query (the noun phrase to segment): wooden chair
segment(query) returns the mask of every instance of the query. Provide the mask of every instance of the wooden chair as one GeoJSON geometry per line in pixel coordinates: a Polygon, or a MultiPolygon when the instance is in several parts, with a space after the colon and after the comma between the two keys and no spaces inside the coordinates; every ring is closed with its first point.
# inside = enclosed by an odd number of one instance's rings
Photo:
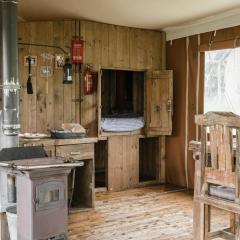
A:
{"type": "Polygon", "coordinates": [[[202,240],[213,239],[220,237],[223,239],[235,239],[240,240],[240,153],[240,116],[227,112],[209,112],[203,115],[195,115],[195,123],[201,127],[201,142],[190,142],[190,147],[188,148],[194,152],[195,166],[194,201],[193,232],[193,240],[202,240]],[[230,223],[230,227],[226,229],[221,229],[212,233],[210,230],[211,214],[210,207],[215,207],[230,212],[231,218],[230,223]]]}

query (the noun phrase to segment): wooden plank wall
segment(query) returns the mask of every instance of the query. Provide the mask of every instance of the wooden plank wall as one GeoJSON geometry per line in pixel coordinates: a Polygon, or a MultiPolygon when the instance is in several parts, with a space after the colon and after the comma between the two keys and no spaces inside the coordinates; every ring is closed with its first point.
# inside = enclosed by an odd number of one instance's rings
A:
{"type": "MultiPolygon", "coordinates": [[[[61,50],[54,48],[29,46],[19,45],[19,55],[20,83],[22,87],[20,97],[21,132],[47,132],[49,129],[61,127],[61,123],[66,122],[79,122],[80,116],[80,103],[73,99],[80,99],[79,76],[79,71],[74,67],[73,73],[74,83],[71,85],[62,85],[63,73],[62,69],[55,69],[55,65],[54,61],[46,61],[42,56],[42,54],[46,53],[54,55],[57,54],[63,54],[61,50]],[[24,65],[24,57],[29,55],[37,56],[38,63],[36,67],[32,67],[33,96],[27,94],[26,86],[28,74],[28,67],[24,65]],[[51,66],[53,70],[53,74],[52,77],[44,78],[40,76],[40,66],[51,66]]],[[[59,46],[69,52],[70,42],[73,36],[79,35],[79,21],[57,21],[55,22],[35,22],[19,23],[19,42],[35,44],[54,45],[59,46]]]]}
{"type": "Polygon", "coordinates": [[[108,158],[112,160],[108,160],[108,191],[118,191],[130,188],[136,186],[139,182],[139,140],[138,136],[113,136],[108,139],[108,158]]]}
{"type": "MultiPolygon", "coordinates": [[[[99,70],[99,66],[116,68],[149,69],[163,69],[165,65],[165,34],[161,32],[117,26],[89,21],[69,20],[70,21],[38,22],[29,22],[19,23],[19,37],[21,42],[54,45],[59,46],[69,51],[70,41],[73,36],[82,36],[85,41],[84,62],[93,66],[95,70],[99,70]]],[[[92,136],[97,134],[97,96],[96,92],[90,95],[84,95],[82,86],[81,73],[78,68],[74,68],[74,84],[70,85],[62,85],[62,69],[54,69],[54,62],[50,64],[53,68],[53,76],[47,79],[40,77],[40,67],[47,64],[41,56],[44,53],[56,54],[62,52],[57,49],[42,47],[25,46],[19,45],[19,58],[20,80],[22,87],[21,94],[20,107],[22,132],[46,132],[50,129],[60,127],[62,122],[80,122],[88,131],[88,135],[92,136]],[[38,57],[38,66],[32,68],[32,76],[34,95],[27,95],[26,91],[27,73],[27,67],[23,65],[24,57],[30,54],[38,57]]]]}
{"type": "MultiPolygon", "coordinates": [[[[100,67],[126,69],[134,69],[138,70],[147,69],[151,70],[156,69],[162,69],[165,61],[164,49],[165,45],[165,35],[163,32],[146,30],[119,26],[88,21],[81,21],[81,35],[85,41],[85,54],[84,58],[86,63],[92,66],[94,70],[98,71],[100,67]]],[[[95,94],[83,96],[83,100],[81,106],[82,111],[85,113],[81,115],[81,121],[83,125],[87,127],[92,136],[97,134],[97,92],[93,93],[95,94]]]]}
{"type": "Polygon", "coordinates": [[[157,31],[152,31],[148,30],[124,27],[113,25],[87,21],[81,21],[81,35],[86,42],[85,62],[91,65],[98,70],[98,66],[106,67],[110,67],[124,69],[158,69],[162,67],[163,58],[162,53],[163,41],[165,41],[163,32],[157,31]]]}

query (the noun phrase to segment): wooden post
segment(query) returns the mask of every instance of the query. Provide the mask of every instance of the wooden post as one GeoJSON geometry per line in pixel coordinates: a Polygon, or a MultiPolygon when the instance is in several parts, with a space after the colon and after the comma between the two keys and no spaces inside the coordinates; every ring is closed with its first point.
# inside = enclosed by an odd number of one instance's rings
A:
{"type": "Polygon", "coordinates": [[[206,127],[202,126],[201,127],[201,148],[200,159],[195,161],[195,177],[194,202],[194,206],[193,223],[194,221],[193,228],[193,232],[194,240],[204,240],[204,217],[205,213],[204,209],[204,205],[200,200],[196,199],[202,195],[202,189],[204,178],[205,163],[206,149],[206,127]]]}
{"type": "Polygon", "coordinates": [[[204,240],[204,227],[203,229],[204,223],[204,205],[200,200],[196,199],[194,200],[193,211],[193,239],[196,240],[204,240]]]}
{"type": "MultiPolygon", "coordinates": [[[[235,202],[236,200],[239,205],[240,199],[240,151],[239,147],[240,145],[240,130],[238,129],[237,128],[236,135],[236,186],[235,191],[236,197],[235,202]]],[[[240,240],[240,217],[237,213],[235,216],[235,229],[236,233],[235,234],[235,238],[236,240],[240,240]]]]}
{"type": "Polygon", "coordinates": [[[203,217],[204,221],[204,240],[208,240],[208,234],[210,231],[210,215],[211,215],[210,211],[211,207],[208,205],[204,204],[204,219],[203,217]]]}

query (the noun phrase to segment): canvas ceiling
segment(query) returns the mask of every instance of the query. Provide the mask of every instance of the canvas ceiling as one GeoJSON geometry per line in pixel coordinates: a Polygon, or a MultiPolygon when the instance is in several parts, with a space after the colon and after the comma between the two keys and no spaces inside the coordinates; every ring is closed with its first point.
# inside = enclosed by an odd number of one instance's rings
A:
{"type": "Polygon", "coordinates": [[[160,29],[171,26],[174,26],[194,20],[226,11],[240,6],[240,0],[155,0],[43,0],[39,1],[27,0],[19,0],[19,18],[27,21],[32,20],[51,20],[71,18],[84,19],[126,26],[153,29],[160,29]]]}

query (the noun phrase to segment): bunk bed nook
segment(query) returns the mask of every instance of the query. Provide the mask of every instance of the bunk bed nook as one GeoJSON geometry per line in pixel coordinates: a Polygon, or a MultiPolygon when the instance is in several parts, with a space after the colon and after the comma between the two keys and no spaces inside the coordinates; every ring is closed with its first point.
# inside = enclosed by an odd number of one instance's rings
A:
{"type": "Polygon", "coordinates": [[[101,106],[100,133],[104,132],[107,133],[132,132],[140,133],[144,126],[144,78],[145,72],[143,71],[119,70],[113,69],[101,69],[101,106]]]}

